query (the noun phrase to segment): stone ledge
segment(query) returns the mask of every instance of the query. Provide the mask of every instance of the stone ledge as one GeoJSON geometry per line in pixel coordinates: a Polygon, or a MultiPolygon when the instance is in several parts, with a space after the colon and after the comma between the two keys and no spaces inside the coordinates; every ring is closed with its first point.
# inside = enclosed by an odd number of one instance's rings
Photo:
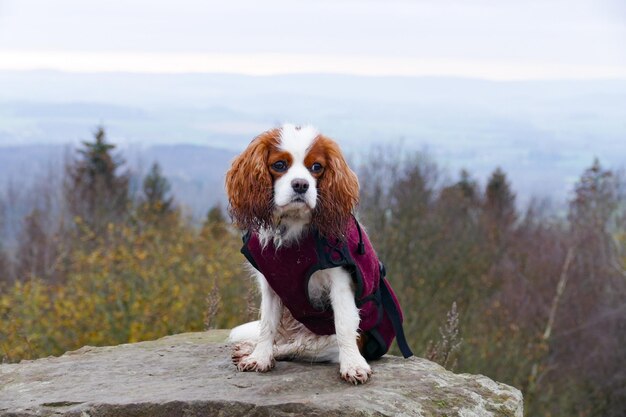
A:
{"type": "Polygon", "coordinates": [[[230,361],[230,348],[224,342],[228,331],[216,331],[180,334],[153,341],[107,347],[86,347],[60,356],[0,365],[0,416],[74,416],[78,417],[115,416],[186,416],[295,416],[304,414],[318,416],[467,416],[523,417],[523,400],[519,390],[479,375],[453,374],[436,364],[421,358],[404,359],[392,356],[386,356],[372,363],[374,374],[372,380],[363,386],[351,386],[340,380],[337,364],[313,364],[293,362],[278,362],[274,371],[264,374],[238,372],[230,361]]]}

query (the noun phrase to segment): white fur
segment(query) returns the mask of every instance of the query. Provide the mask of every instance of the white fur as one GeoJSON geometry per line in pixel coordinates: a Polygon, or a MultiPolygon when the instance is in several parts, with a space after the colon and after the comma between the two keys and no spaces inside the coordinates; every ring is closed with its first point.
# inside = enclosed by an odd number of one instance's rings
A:
{"type": "Polygon", "coordinates": [[[250,370],[264,372],[272,368],[274,364],[274,356],[273,352],[275,340],[281,319],[283,306],[281,300],[271,288],[261,273],[257,273],[257,279],[261,293],[261,303],[259,327],[259,334],[254,350],[248,355],[242,358],[237,365],[239,370],[246,371],[250,370]]]}
{"type": "Polygon", "coordinates": [[[371,369],[357,347],[358,330],[360,319],[359,312],[354,300],[354,288],[351,276],[345,269],[339,267],[315,272],[309,282],[309,294],[315,294],[315,298],[311,300],[314,304],[320,297],[324,297],[328,294],[334,315],[336,338],[339,353],[340,373],[345,380],[355,383],[360,382],[365,382],[371,373],[371,369]]]}
{"type": "MultiPolygon", "coordinates": [[[[259,321],[245,324],[232,330],[230,340],[237,343],[234,348],[233,359],[239,370],[264,372],[272,368],[275,360],[296,358],[313,361],[328,361],[339,362],[341,378],[353,384],[366,382],[373,371],[359,351],[357,344],[360,316],[354,300],[354,290],[352,278],[345,269],[338,267],[315,272],[311,277],[308,290],[312,302],[319,306],[330,304],[334,313],[336,335],[319,337],[293,318],[261,273],[255,272],[262,298],[259,321]]],[[[319,132],[310,127],[297,128],[291,124],[282,127],[280,147],[292,155],[293,162],[286,173],[274,184],[275,217],[280,219],[276,228],[265,228],[260,231],[260,241],[265,247],[271,240],[277,247],[295,244],[306,233],[317,198],[316,180],[304,165],[305,155],[319,132]],[[309,188],[305,194],[306,204],[291,202],[295,195],[290,182],[297,177],[309,181],[309,188]]]]}
{"type": "Polygon", "coordinates": [[[258,321],[249,322],[242,325],[236,327],[232,329],[229,335],[228,342],[233,343],[252,340],[258,340],[260,332],[260,321],[256,320],[258,321]]]}
{"type": "Polygon", "coordinates": [[[279,214],[288,206],[297,195],[291,186],[294,179],[302,179],[308,182],[309,186],[307,192],[303,194],[305,201],[307,207],[311,209],[315,208],[317,200],[316,180],[311,174],[308,167],[303,164],[308,151],[314,140],[320,134],[313,128],[308,126],[300,128],[287,124],[282,127],[280,141],[280,149],[289,152],[292,157],[292,163],[287,172],[274,183],[274,202],[277,207],[279,214]]]}
{"type": "Polygon", "coordinates": [[[343,379],[354,384],[366,382],[372,372],[370,367],[359,351],[357,344],[359,321],[359,311],[355,304],[353,283],[350,275],[345,269],[338,267],[314,273],[309,282],[309,292],[313,303],[322,303],[329,298],[334,314],[336,335],[328,336],[315,335],[302,325],[294,324],[294,318],[284,320],[287,313],[278,297],[269,286],[262,274],[257,273],[257,279],[262,293],[261,312],[261,319],[232,329],[229,341],[248,344],[242,348],[238,345],[233,356],[239,370],[264,372],[273,368],[275,359],[298,359],[317,362],[328,361],[340,363],[340,373],[343,379]]]}

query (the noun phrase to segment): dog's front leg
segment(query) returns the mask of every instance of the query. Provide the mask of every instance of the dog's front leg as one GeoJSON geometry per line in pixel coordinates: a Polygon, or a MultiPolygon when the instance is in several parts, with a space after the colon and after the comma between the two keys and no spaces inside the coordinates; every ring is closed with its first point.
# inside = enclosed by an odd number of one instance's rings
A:
{"type": "Polygon", "coordinates": [[[331,271],[332,275],[330,282],[330,292],[331,304],[334,312],[335,330],[339,351],[340,373],[343,380],[354,384],[365,383],[372,373],[371,368],[361,354],[357,346],[358,330],[360,321],[359,312],[354,299],[354,291],[350,274],[342,268],[336,268],[331,271]]]}
{"type": "Polygon", "coordinates": [[[242,357],[237,366],[240,371],[251,371],[264,372],[268,371],[274,366],[273,347],[278,328],[282,315],[282,310],[283,306],[281,300],[271,288],[262,274],[258,273],[257,278],[260,288],[262,297],[261,301],[259,331],[259,338],[255,347],[250,355],[242,357]]]}

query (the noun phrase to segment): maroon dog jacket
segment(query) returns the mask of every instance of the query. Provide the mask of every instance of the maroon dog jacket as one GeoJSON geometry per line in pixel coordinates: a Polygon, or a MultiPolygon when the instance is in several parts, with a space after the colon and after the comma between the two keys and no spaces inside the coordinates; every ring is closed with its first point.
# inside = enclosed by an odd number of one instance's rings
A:
{"type": "Polygon", "coordinates": [[[366,336],[362,354],[367,359],[376,359],[386,353],[395,337],[403,355],[408,358],[412,353],[406,342],[402,326],[402,312],[396,297],[385,277],[385,270],[378,258],[366,234],[355,219],[350,222],[344,239],[322,237],[316,230],[312,230],[302,239],[288,247],[276,248],[271,241],[263,249],[257,233],[248,232],[244,237],[244,244],[241,251],[251,264],[262,273],[270,286],[281,299],[284,306],[289,309],[293,317],[314,333],[320,335],[330,335],[335,333],[335,329],[332,309],[329,304],[320,310],[312,304],[308,294],[308,282],[314,272],[328,268],[343,267],[350,273],[355,284],[355,301],[360,313],[359,331],[366,336]]]}

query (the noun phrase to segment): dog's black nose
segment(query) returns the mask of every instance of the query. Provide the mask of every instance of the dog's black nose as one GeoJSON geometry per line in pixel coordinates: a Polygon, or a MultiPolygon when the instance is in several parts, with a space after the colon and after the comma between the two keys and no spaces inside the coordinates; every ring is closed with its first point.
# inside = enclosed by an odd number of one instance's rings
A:
{"type": "Polygon", "coordinates": [[[291,185],[294,191],[299,194],[303,194],[308,190],[309,186],[309,184],[307,180],[299,178],[295,178],[297,179],[292,180],[291,185]]]}

